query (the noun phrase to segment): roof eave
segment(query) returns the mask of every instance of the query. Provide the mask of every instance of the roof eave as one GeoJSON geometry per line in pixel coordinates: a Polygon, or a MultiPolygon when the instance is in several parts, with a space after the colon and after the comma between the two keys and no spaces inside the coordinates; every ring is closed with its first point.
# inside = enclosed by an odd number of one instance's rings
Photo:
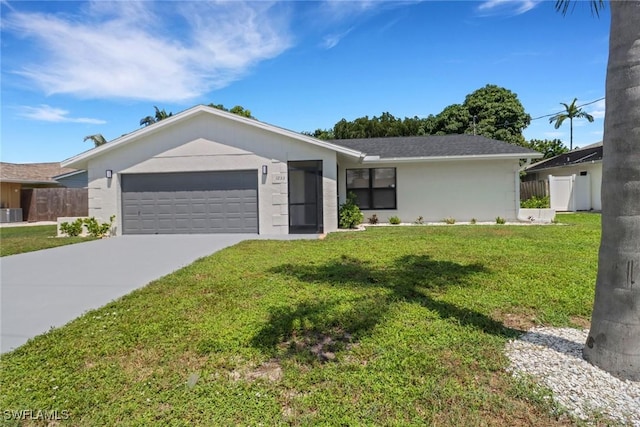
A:
{"type": "Polygon", "coordinates": [[[50,180],[46,181],[38,180],[13,179],[10,179],[0,178],[0,182],[9,183],[23,184],[40,185],[45,185],[54,184],[61,185],[56,181],[50,180]]]}
{"type": "Polygon", "coordinates": [[[574,163],[567,163],[559,165],[549,166],[538,168],[533,167],[537,165],[532,165],[529,168],[525,168],[524,172],[538,172],[553,169],[567,167],[583,165],[589,164],[593,164],[602,163],[602,159],[593,160],[584,162],[574,163]]]}
{"type": "Polygon", "coordinates": [[[86,170],[82,169],[62,174],[54,176],[51,178],[54,180],[62,179],[77,175],[86,172],[86,170]]]}
{"type": "Polygon", "coordinates": [[[484,160],[515,160],[535,158],[539,158],[543,156],[541,153],[509,153],[505,154],[477,155],[434,156],[404,157],[390,157],[368,156],[364,157],[362,163],[397,163],[420,162],[434,162],[457,161],[484,160]]]}

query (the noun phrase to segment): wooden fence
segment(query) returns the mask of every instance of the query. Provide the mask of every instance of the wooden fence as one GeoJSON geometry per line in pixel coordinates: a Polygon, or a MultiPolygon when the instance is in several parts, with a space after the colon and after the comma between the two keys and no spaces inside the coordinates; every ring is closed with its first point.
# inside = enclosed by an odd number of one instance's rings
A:
{"type": "Polygon", "coordinates": [[[544,197],[549,196],[549,184],[547,180],[541,180],[537,181],[525,181],[520,183],[520,200],[525,200],[529,199],[534,196],[541,198],[544,197]]]}
{"type": "Polygon", "coordinates": [[[40,221],[56,221],[58,217],[88,216],[88,190],[80,188],[35,188],[21,190],[21,205],[23,212],[23,220],[31,222],[40,221]]]}

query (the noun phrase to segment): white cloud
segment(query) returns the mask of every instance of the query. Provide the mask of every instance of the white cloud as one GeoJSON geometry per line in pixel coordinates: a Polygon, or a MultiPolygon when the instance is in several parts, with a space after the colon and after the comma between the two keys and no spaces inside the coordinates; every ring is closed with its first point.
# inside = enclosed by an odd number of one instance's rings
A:
{"type": "Polygon", "coordinates": [[[104,124],[107,122],[100,119],[77,117],[68,117],[69,111],[62,109],[43,104],[36,107],[25,106],[20,107],[20,115],[26,118],[39,121],[52,122],[82,123],[87,124],[104,124]]]}
{"type": "Polygon", "coordinates": [[[555,139],[556,138],[560,139],[565,136],[566,136],[565,132],[563,132],[555,131],[557,132],[551,131],[547,132],[545,132],[542,134],[546,137],[545,138],[555,139]]]}
{"type": "Polygon", "coordinates": [[[341,33],[331,34],[325,36],[322,43],[321,42],[321,47],[325,49],[330,49],[334,47],[347,35],[351,32],[352,28],[349,28],[349,29],[341,33]]]}
{"type": "Polygon", "coordinates": [[[5,6],[11,10],[15,10],[14,9],[11,4],[10,4],[8,0],[0,0],[0,6],[4,5],[5,6]]]}
{"type": "Polygon", "coordinates": [[[365,0],[360,1],[344,0],[326,0],[321,3],[319,13],[325,17],[333,21],[339,21],[357,16],[383,5],[383,2],[379,1],[365,0]]]}
{"type": "Polygon", "coordinates": [[[70,94],[83,98],[116,98],[173,102],[192,99],[213,89],[223,87],[243,76],[258,62],[277,56],[291,46],[285,5],[281,7],[265,2],[193,2],[157,3],[148,1],[136,2],[109,2],[95,1],[72,16],[38,13],[12,12],[3,18],[3,28],[34,40],[45,54],[30,61],[20,70],[15,71],[31,80],[47,94],[70,94]]]}
{"type": "Polygon", "coordinates": [[[584,109],[587,113],[591,114],[594,118],[595,119],[600,119],[605,117],[605,101],[604,99],[585,107],[584,109]]]}
{"type": "Polygon", "coordinates": [[[527,12],[536,7],[541,0],[485,0],[477,8],[478,13],[483,16],[498,15],[519,15],[527,12]]]}
{"type": "MultiPolygon", "coordinates": [[[[317,4],[317,8],[313,8],[313,16],[309,17],[313,25],[319,28],[321,32],[325,33],[319,46],[324,49],[330,49],[334,47],[359,25],[368,19],[384,11],[404,8],[421,2],[423,0],[397,0],[393,1],[373,0],[326,0],[317,4]]],[[[391,20],[377,30],[383,32],[397,23],[400,19],[396,18],[391,20]]]]}

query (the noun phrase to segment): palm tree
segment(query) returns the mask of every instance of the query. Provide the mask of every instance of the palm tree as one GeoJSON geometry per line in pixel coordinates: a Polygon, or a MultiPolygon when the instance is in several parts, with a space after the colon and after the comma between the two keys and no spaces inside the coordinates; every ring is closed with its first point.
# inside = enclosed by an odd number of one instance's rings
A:
{"type": "Polygon", "coordinates": [[[589,122],[593,122],[594,120],[593,116],[585,112],[580,108],[576,106],[577,97],[573,101],[571,104],[561,103],[565,108],[565,111],[559,113],[550,118],[550,123],[555,122],[554,129],[558,129],[563,123],[568,118],[570,122],[570,150],[574,149],[573,148],[573,118],[586,118],[589,122]]]}
{"type": "Polygon", "coordinates": [[[155,112],[155,116],[146,116],[140,120],[140,126],[147,126],[172,116],[173,114],[172,112],[166,113],[165,109],[159,110],[158,106],[154,106],[155,112]]]}
{"type": "Polygon", "coordinates": [[[92,135],[89,135],[84,137],[84,141],[90,140],[94,142],[94,147],[98,147],[107,143],[107,142],[103,135],[101,134],[96,134],[92,135]]]}
{"type": "Polygon", "coordinates": [[[155,123],[156,121],[154,117],[152,116],[146,116],[140,120],[140,126],[148,126],[155,123]]]}
{"type": "MultiPolygon", "coordinates": [[[[612,374],[625,379],[640,380],[640,24],[640,0],[610,1],[611,18],[608,62],[606,82],[606,108],[603,143],[602,212],[602,231],[594,305],[588,338],[583,353],[586,360],[612,374]]],[[[566,12],[568,0],[557,0],[556,9],[566,12]]],[[[597,9],[603,6],[602,0],[590,4],[597,9]]]]}

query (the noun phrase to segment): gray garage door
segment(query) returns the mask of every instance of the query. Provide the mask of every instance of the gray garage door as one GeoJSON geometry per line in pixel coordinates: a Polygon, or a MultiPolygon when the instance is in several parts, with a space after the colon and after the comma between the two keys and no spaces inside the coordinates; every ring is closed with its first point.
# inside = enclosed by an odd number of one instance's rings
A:
{"type": "Polygon", "coordinates": [[[257,198],[258,172],[254,171],[197,172],[144,174],[126,174],[121,176],[123,223],[123,234],[183,234],[206,233],[258,233],[257,198]]]}

